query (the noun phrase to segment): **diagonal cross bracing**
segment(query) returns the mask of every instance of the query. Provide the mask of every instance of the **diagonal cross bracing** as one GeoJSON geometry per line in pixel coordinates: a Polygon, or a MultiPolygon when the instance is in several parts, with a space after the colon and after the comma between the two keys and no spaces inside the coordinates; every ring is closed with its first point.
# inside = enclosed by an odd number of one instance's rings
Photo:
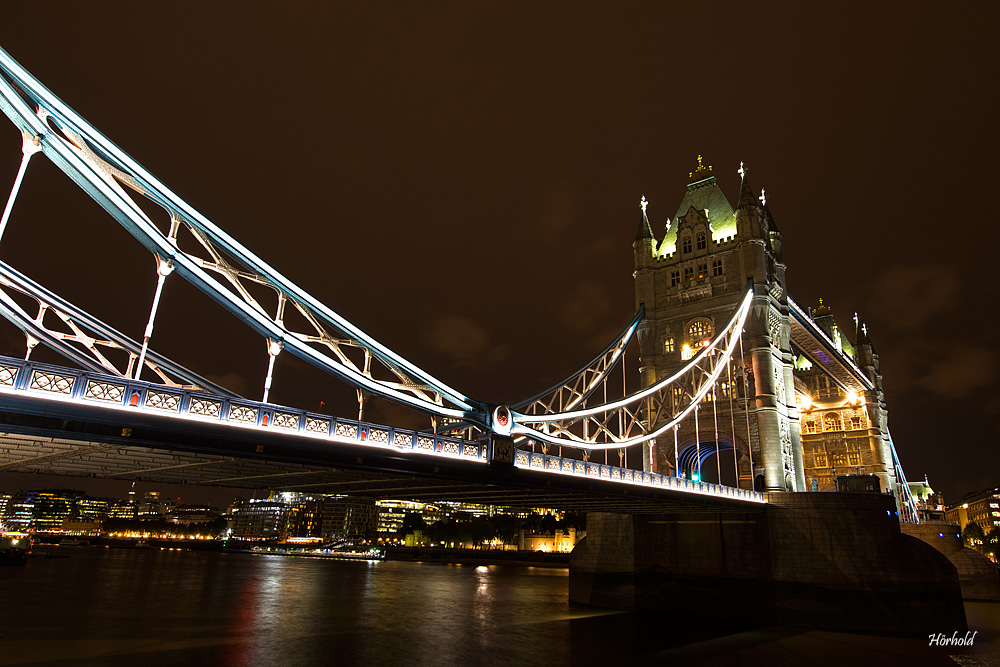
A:
{"type": "Polygon", "coordinates": [[[525,435],[539,441],[557,445],[594,449],[620,448],[648,441],[667,431],[696,409],[720,378],[738,345],[753,297],[753,290],[749,288],[727,324],[720,334],[685,366],[672,375],[642,390],[621,399],[593,407],[539,415],[535,414],[514,413],[511,434],[525,435]],[[672,408],[668,418],[659,426],[652,428],[657,420],[649,418],[649,413],[654,412],[653,403],[659,413],[669,404],[672,408]],[[671,400],[671,392],[680,387],[689,400],[681,401],[671,400]],[[647,419],[643,419],[643,412],[647,412],[647,419]]]}
{"type": "MultiPolygon", "coordinates": [[[[17,271],[0,260],[0,313],[26,334],[88,369],[97,372],[111,372],[120,376],[130,375],[132,367],[140,353],[141,345],[17,271]],[[39,314],[33,317],[22,309],[9,295],[6,290],[13,290],[33,298],[39,305],[39,314]],[[128,368],[123,370],[114,365],[98,348],[124,350],[129,356],[128,368]],[[45,325],[44,315],[53,311],[72,333],[55,330],[45,325]],[[68,342],[75,342],[79,346],[70,346],[68,342]]],[[[192,385],[217,394],[234,397],[235,394],[157,353],[149,351],[143,363],[152,370],[169,386],[192,385]]]]}
{"type": "Polygon", "coordinates": [[[486,424],[485,408],[388,349],[298,287],[177,196],[42,85],[4,51],[0,52],[0,108],[26,136],[33,137],[42,152],[118,221],[155,256],[258,333],[310,363],[362,389],[432,414],[486,424]],[[164,234],[122,188],[123,184],[164,208],[171,221],[170,233],[164,234]],[[276,292],[278,305],[273,317],[253,298],[244,281],[267,286],[276,292]],[[177,245],[176,233],[178,225],[190,230],[210,260],[184,252],[177,245]],[[284,306],[290,301],[314,329],[307,333],[290,330],[283,321],[284,306]],[[339,347],[346,345],[364,350],[363,367],[351,362],[339,347]],[[396,380],[381,380],[372,373],[372,360],[396,380]]]}

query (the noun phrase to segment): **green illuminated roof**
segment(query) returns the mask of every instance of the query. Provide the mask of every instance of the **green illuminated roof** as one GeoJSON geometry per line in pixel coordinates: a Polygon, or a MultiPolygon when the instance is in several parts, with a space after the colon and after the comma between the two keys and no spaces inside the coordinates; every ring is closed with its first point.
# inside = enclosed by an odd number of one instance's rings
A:
{"type": "Polygon", "coordinates": [[[735,211],[718,185],[714,175],[689,184],[675,216],[660,245],[659,254],[664,255],[675,251],[678,220],[692,208],[703,212],[707,209],[709,222],[713,231],[712,240],[717,241],[735,236],[737,232],[735,211]]]}

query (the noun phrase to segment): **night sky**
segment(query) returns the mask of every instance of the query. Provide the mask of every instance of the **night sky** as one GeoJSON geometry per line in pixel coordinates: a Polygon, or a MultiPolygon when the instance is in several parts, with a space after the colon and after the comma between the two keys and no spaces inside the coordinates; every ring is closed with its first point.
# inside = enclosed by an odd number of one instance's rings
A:
{"type": "MultiPolygon", "coordinates": [[[[909,480],[925,477],[950,500],[1000,481],[998,439],[996,213],[989,213],[997,176],[995,3],[936,3],[733,5],[722,3],[562,3],[280,3],[92,3],[50,2],[0,25],[0,46],[164,183],[288,277],[391,348],[475,399],[513,403],[554,383],[596,354],[634,313],[631,246],[645,194],[655,234],[675,212],[700,153],[734,205],[742,160],[782,231],[789,291],[803,307],[823,298],[851,338],[857,310],[881,356],[891,430],[909,480]]],[[[2,259],[137,339],[142,335],[155,283],[154,263],[146,251],[43,157],[32,160],[0,252],[2,259]]],[[[267,360],[264,343],[177,277],[167,280],[152,347],[247,396],[259,399],[267,360]]],[[[272,401],[352,415],[354,391],[284,353],[278,358],[272,401]]],[[[0,129],[0,191],[12,184],[20,157],[18,132],[0,129]]],[[[12,326],[0,325],[0,352],[23,356],[23,340],[12,326]]],[[[374,422],[405,423],[401,409],[382,402],[365,415],[374,422]]]]}

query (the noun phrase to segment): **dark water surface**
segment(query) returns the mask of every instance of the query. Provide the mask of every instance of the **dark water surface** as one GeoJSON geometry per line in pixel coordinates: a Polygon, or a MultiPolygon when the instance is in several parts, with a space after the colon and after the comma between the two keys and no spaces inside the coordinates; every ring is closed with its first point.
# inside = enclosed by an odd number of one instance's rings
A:
{"type": "MultiPolygon", "coordinates": [[[[926,640],[872,637],[749,624],[725,627],[578,607],[568,604],[568,570],[503,566],[482,567],[398,562],[341,561],[207,552],[58,547],[68,558],[33,558],[25,568],[0,567],[0,664],[7,665],[444,665],[737,664],[843,664],[876,657],[879,664],[896,664],[896,658],[915,664],[995,664],[987,662],[959,662],[949,656],[980,660],[973,652],[928,648],[926,640]]],[[[1000,605],[983,604],[976,613],[1000,622],[1000,605]]],[[[978,653],[996,649],[981,633],[978,653]]]]}

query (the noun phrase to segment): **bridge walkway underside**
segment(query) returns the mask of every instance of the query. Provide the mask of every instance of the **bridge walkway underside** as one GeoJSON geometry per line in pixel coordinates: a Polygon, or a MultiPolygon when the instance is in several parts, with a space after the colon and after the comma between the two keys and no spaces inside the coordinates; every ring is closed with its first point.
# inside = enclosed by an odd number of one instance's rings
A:
{"type": "Polygon", "coordinates": [[[677,511],[763,511],[762,504],[685,493],[671,489],[653,489],[510,466],[446,460],[339,442],[335,446],[306,437],[290,437],[258,432],[234,433],[232,429],[201,423],[196,428],[152,416],[137,416],[126,426],[88,419],[85,415],[47,414],[20,401],[15,408],[4,395],[0,409],[0,472],[66,475],[68,487],[76,477],[249,489],[285,490],[372,498],[434,502],[450,501],[521,508],[547,507],[573,511],[598,511],[637,514],[677,511]]]}

